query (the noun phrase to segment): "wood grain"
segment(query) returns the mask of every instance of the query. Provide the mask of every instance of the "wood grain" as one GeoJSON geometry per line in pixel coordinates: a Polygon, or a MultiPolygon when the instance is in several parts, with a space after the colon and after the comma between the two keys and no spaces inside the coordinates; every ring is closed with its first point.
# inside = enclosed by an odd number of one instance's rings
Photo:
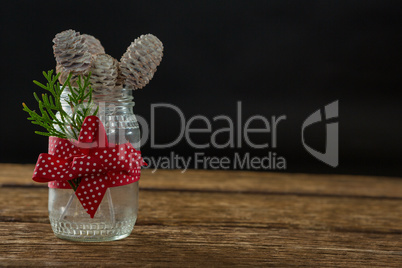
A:
{"type": "Polygon", "coordinates": [[[341,234],[324,231],[303,231],[291,229],[269,229],[238,227],[177,227],[153,225],[136,226],[132,235],[124,240],[107,243],[93,243],[89,244],[69,242],[57,239],[53,235],[49,225],[34,223],[0,223],[0,231],[9,233],[0,241],[1,245],[7,245],[7,255],[0,255],[1,264],[18,265],[55,266],[59,265],[100,266],[132,265],[139,266],[172,266],[176,267],[201,266],[205,267],[218,266],[278,265],[283,266],[329,266],[340,265],[346,267],[365,267],[375,265],[397,266],[401,259],[400,242],[396,244],[392,242],[401,238],[396,235],[386,235],[354,233],[341,234]],[[363,240],[367,242],[356,248],[356,243],[363,240]]]}
{"type": "Polygon", "coordinates": [[[189,171],[183,174],[176,170],[151,172],[147,170],[142,174],[139,217],[133,234],[124,240],[105,243],[76,243],[58,239],[53,235],[47,216],[47,189],[44,185],[31,183],[33,165],[0,164],[0,266],[84,266],[88,267],[137,266],[202,267],[217,266],[319,266],[358,267],[377,266],[400,267],[402,263],[402,179],[381,177],[311,175],[252,172],[202,171],[189,171]]]}
{"type": "MultiPolygon", "coordinates": [[[[179,190],[183,191],[190,190],[210,191],[219,192],[231,192],[271,194],[287,194],[341,196],[349,196],[402,198],[402,182],[401,178],[384,177],[341,175],[294,174],[265,172],[230,171],[187,170],[184,174],[179,170],[159,170],[154,173],[150,170],[146,169],[142,171],[141,184],[142,189],[159,190],[179,190]]],[[[46,185],[34,183],[31,179],[34,167],[34,165],[0,164],[0,186],[14,186],[18,185],[40,187],[46,185]]]]}

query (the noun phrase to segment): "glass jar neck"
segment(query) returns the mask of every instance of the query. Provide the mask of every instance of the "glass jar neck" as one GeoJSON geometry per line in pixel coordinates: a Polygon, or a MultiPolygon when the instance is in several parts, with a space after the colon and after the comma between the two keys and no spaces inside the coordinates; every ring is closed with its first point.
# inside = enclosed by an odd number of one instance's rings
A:
{"type": "MultiPolygon", "coordinates": [[[[119,115],[133,113],[133,109],[135,102],[133,101],[132,90],[121,88],[122,89],[103,90],[100,92],[93,92],[92,97],[92,101],[95,106],[99,107],[99,111],[98,114],[109,115],[119,115]]],[[[67,110],[71,109],[67,101],[70,90],[67,86],[62,93],[61,97],[63,109],[67,110]]]]}

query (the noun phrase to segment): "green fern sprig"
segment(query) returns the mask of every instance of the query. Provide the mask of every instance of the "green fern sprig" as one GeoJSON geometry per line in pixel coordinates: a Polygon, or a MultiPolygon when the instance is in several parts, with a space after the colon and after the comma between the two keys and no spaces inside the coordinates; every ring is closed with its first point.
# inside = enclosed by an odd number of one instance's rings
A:
{"type": "Polygon", "coordinates": [[[78,137],[84,118],[90,115],[96,115],[98,111],[98,106],[93,113],[92,102],[92,88],[90,85],[90,74],[87,76],[78,76],[78,87],[72,87],[70,81],[72,74],[69,75],[63,86],[58,81],[60,74],[53,75],[53,70],[46,72],[42,72],[47,81],[46,85],[43,84],[35,80],[33,82],[40,87],[51,94],[43,93],[41,100],[35,92],[34,96],[38,103],[40,114],[39,114],[34,110],[32,110],[23,102],[23,110],[29,114],[28,120],[35,124],[45,128],[48,132],[39,131],[35,131],[36,134],[47,136],[53,136],[65,139],[70,138],[78,139],[78,137]],[[66,100],[72,111],[71,115],[63,110],[61,96],[67,85],[70,92],[66,100]]]}
{"type": "MultiPolygon", "coordinates": [[[[46,72],[42,72],[47,81],[46,85],[34,80],[33,82],[40,87],[51,94],[43,93],[41,100],[35,92],[33,94],[38,103],[40,114],[29,108],[23,102],[23,110],[29,114],[28,119],[34,124],[45,128],[48,132],[39,131],[35,131],[36,134],[47,136],[53,136],[65,139],[72,137],[77,140],[84,120],[88,115],[97,115],[99,106],[92,113],[92,89],[90,85],[90,74],[87,76],[78,76],[78,87],[71,86],[70,80],[72,75],[71,73],[62,87],[58,81],[60,74],[53,75],[53,70],[46,72]],[[67,85],[70,92],[65,100],[72,110],[71,115],[63,110],[61,96],[67,85]]],[[[80,177],[67,181],[75,192],[81,181],[80,177]]]]}

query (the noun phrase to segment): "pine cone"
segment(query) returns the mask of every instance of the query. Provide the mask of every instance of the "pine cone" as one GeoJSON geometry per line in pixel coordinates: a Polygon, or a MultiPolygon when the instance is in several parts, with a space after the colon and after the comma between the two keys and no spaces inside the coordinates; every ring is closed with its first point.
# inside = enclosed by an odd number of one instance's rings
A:
{"type": "Polygon", "coordinates": [[[105,53],[105,51],[99,40],[93,36],[86,34],[82,34],[81,36],[84,40],[85,44],[88,46],[88,50],[92,55],[105,53]]]}
{"type": "Polygon", "coordinates": [[[142,35],[133,42],[131,44],[120,60],[121,78],[118,79],[124,79],[124,86],[128,89],[140,89],[149,83],[153,76],[162,59],[163,53],[163,44],[157,37],[151,34],[142,35]]]}
{"type": "Polygon", "coordinates": [[[90,82],[94,91],[101,92],[112,89],[115,87],[118,74],[118,63],[116,59],[107,54],[99,54],[94,56],[94,60],[89,71],[91,72],[90,82]]]}
{"type": "Polygon", "coordinates": [[[90,66],[91,62],[91,54],[85,41],[79,33],[72,30],[67,30],[57,34],[53,40],[54,43],[53,48],[55,57],[58,65],[62,66],[64,71],[69,72],[82,73],[88,70],[90,66]]]}
{"type": "Polygon", "coordinates": [[[60,83],[61,83],[63,86],[68,77],[69,73],[65,71],[63,67],[61,65],[57,64],[56,67],[56,73],[60,73],[59,79],[58,77],[60,83]]]}
{"type": "MultiPolygon", "coordinates": [[[[65,68],[60,65],[56,65],[56,73],[60,73],[60,75],[58,79],[61,84],[64,85],[70,73],[65,68]]],[[[70,85],[74,87],[78,87],[78,76],[81,75],[87,75],[88,73],[88,71],[87,71],[83,73],[70,72],[72,73],[72,75],[70,79],[70,85]]],[[[82,83],[83,85],[83,80],[82,83]]]]}
{"type": "Polygon", "coordinates": [[[118,62],[117,66],[118,74],[116,82],[115,89],[122,89],[124,85],[124,77],[122,75],[120,63],[118,62]]]}

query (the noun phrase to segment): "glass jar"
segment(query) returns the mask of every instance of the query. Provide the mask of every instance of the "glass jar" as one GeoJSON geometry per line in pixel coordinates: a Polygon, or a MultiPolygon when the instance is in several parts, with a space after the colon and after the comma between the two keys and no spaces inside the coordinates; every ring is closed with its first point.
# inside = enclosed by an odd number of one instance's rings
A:
{"type": "MultiPolygon", "coordinates": [[[[108,188],[93,218],[89,216],[77,198],[74,191],[70,189],[49,188],[49,197],[48,201],[49,217],[52,228],[56,236],[63,239],[88,242],[111,241],[125,238],[132,232],[137,218],[139,185],[138,187],[138,181],[127,185],[108,188]]],[[[102,92],[93,94],[93,101],[95,105],[99,106],[98,116],[105,128],[109,143],[120,144],[130,142],[136,150],[140,150],[140,131],[133,109],[134,104],[131,90],[122,89],[117,91],[115,88],[113,92],[102,92]]],[[[72,110],[65,100],[63,104],[63,110],[71,114],[72,110]]],[[[62,99],[66,99],[70,91],[66,88],[62,95],[62,99]]]]}

